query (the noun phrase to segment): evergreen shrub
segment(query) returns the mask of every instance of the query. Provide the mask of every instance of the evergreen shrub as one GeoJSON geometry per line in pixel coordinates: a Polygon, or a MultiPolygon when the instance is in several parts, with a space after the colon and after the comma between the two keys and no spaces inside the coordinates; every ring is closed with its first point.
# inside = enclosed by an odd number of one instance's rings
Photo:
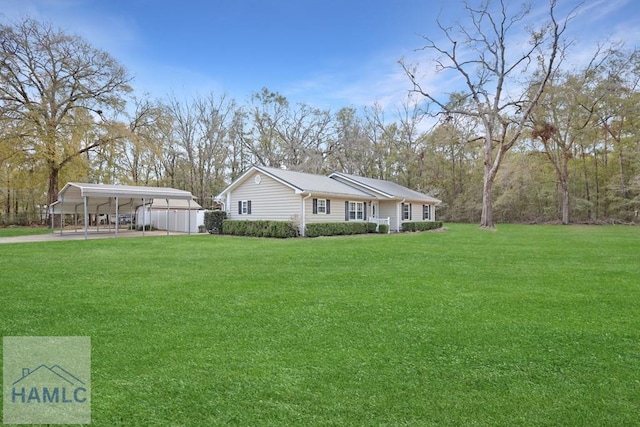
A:
{"type": "Polygon", "coordinates": [[[240,236],[277,238],[289,238],[298,236],[298,230],[294,223],[289,221],[250,220],[229,220],[225,219],[222,223],[222,229],[224,234],[240,236]]]}
{"type": "Polygon", "coordinates": [[[444,224],[440,221],[434,221],[432,222],[406,222],[402,224],[402,231],[407,232],[424,231],[441,228],[444,224]]]}
{"type": "Polygon", "coordinates": [[[212,211],[206,211],[204,215],[204,224],[207,231],[211,234],[223,234],[223,222],[227,216],[226,211],[218,210],[214,210],[212,211]]]}

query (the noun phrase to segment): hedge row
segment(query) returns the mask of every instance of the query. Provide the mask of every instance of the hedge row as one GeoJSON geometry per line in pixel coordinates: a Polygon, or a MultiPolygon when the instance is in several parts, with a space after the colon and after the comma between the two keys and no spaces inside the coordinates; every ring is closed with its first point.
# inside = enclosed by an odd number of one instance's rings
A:
{"type": "MultiPolygon", "coordinates": [[[[210,233],[222,233],[230,235],[259,237],[282,238],[298,237],[299,233],[297,227],[294,223],[287,221],[247,220],[227,220],[225,211],[213,211],[205,213],[205,226],[210,233]]],[[[311,237],[376,233],[376,224],[367,222],[338,222],[336,223],[312,223],[306,225],[305,236],[311,237]]],[[[402,224],[402,232],[423,231],[440,228],[444,225],[441,221],[434,222],[408,222],[402,224]]],[[[388,233],[387,225],[380,225],[378,233],[388,233]]]]}
{"type": "Polygon", "coordinates": [[[402,223],[402,232],[425,231],[440,228],[443,226],[443,222],[439,221],[435,221],[431,222],[408,222],[402,223]]]}
{"type": "Polygon", "coordinates": [[[286,238],[297,237],[299,233],[297,228],[292,222],[284,221],[252,220],[225,220],[222,221],[222,228],[224,234],[240,236],[265,237],[274,238],[286,238]]]}
{"type": "Polygon", "coordinates": [[[347,235],[360,234],[375,233],[376,225],[375,223],[361,222],[346,222],[344,223],[312,223],[306,225],[305,234],[306,237],[330,236],[334,235],[347,235]]]}

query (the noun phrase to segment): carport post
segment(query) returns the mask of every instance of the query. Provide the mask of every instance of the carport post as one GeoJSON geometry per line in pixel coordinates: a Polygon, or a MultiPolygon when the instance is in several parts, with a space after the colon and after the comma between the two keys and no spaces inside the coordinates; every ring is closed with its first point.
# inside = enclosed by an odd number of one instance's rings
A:
{"type": "Polygon", "coordinates": [[[143,237],[145,236],[146,220],[146,215],[145,198],[142,198],[142,233],[143,237]]]}
{"type": "Polygon", "coordinates": [[[85,241],[88,237],[88,197],[84,195],[83,199],[84,205],[84,235],[85,241]]]}
{"type": "Polygon", "coordinates": [[[60,229],[60,233],[61,237],[63,233],[64,209],[64,195],[62,195],[61,200],[61,212],[60,217],[61,215],[60,224],[61,228],[60,229]]]}
{"type": "Polygon", "coordinates": [[[115,235],[117,238],[119,227],[119,201],[118,197],[115,197],[115,235]]]}

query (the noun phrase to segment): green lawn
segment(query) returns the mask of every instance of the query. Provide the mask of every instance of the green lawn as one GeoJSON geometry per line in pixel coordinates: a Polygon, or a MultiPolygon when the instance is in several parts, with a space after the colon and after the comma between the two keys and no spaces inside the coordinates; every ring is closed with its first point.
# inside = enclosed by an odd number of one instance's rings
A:
{"type": "Polygon", "coordinates": [[[0,238],[5,237],[11,237],[32,235],[47,234],[54,232],[50,228],[44,227],[29,227],[11,226],[6,227],[0,227],[0,238]]]}
{"type": "Polygon", "coordinates": [[[638,425],[640,410],[640,227],[604,226],[500,226],[497,232],[480,231],[476,225],[448,225],[448,232],[307,239],[272,240],[205,235],[117,239],[0,245],[0,330],[3,336],[38,335],[88,335],[92,337],[92,425],[253,426],[364,425],[609,426],[638,425]]]}

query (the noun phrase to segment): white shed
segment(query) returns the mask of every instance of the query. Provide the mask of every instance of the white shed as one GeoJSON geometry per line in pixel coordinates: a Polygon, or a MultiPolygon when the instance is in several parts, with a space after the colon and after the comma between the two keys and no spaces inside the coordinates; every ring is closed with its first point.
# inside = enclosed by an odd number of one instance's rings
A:
{"type": "Polygon", "coordinates": [[[190,232],[197,233],[200,225],[204,225],[204,214],[205,210],[195,201],[191,201],[176,199],[153,199],[151,203],[147,203],[144,207],[139,206],[136,211],[136,219],[135,223],[140,226],[150,226],[157,229],[178,232],[190,232]]]}

